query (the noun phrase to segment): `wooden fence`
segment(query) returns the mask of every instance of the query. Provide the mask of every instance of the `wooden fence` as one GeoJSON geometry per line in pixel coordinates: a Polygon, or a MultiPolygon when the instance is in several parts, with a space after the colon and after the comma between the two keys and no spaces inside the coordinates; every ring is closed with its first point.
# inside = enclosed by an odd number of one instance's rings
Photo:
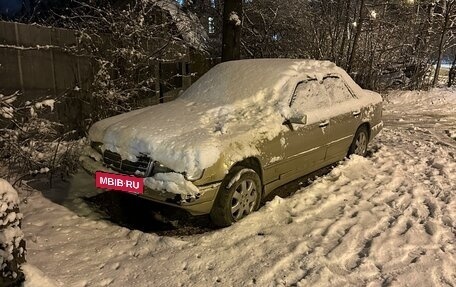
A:
{"type": "MultiPolygon", "coordinates": [[[[89,92],[96,68],[90,58],[75,55],[66,51],[70,48],[78,45],[77,32],[72,30],[11,22],[0,21],[0,94],[7,95],[19,91],[21,95],[20,100],[24,101],[38,98],[58,96],[70,90],[78,89],[84,92],[89,92]]],[[[175,99],[181,90],[188,88],[195,79],[204,73],[212,66],[214,61],[206,59],[200,55],[194,54],[195,61],[191,61],[189,51],[177,45],[174,49],[182,56],[178,62],[157,62],[156,66],[150,69],[155,74],[152,76],[156,79],[155,90],[146,100],[150,105],[175,99]],[[171,78],[175,75],[180,75],[172,80],[173,88],[163,84],[163,79],[171,78]]]]}
{"type": "Polygon", "coordinates": [[[58,95],[68,90],[79,89],[87,91],[93,78],[93,66],[88,58],[73,55],[65,51],[63,47],[71,47],[77,45],[77,39],[74,31],[62,29],[44,27],[11,22],[0,22],[0,93],[9,94],[19,91],[23,100],[58,95]]]}
{"type": "MultiPolygon", "coordinates": [[[[48,116],[64,124],[71,129],[80,129],[80,120],[86,118],[91,113],[90,109],[96,109],[97,107],[88,106],[77,100],[78,95],[91,95],[91,86],[98,66],[88,57],[78,56],[70,53],[68,48],[77,48],[78,43],[77,32],[72,30],[11,22],[0,21],[0,94],[7,95],[19,92],[17,100],[19,104],[24,102],[47,98],[54,98],[69,92],[73,93],[76,97],[67,98],[66,102],[58,102],[54,113],[48,116]]],[[[142,105],[150,105],[167,102],[173,100],[194,81],[220,61],[216,59],[208,59],[203,55],[195,51],[191,51],[180,46],[176,46],[172,49],[181,56],[179,61],[175,62],[163,61],[149,68],[155,80],[153,92],[147,94],[140,100],[142,105]]]]}

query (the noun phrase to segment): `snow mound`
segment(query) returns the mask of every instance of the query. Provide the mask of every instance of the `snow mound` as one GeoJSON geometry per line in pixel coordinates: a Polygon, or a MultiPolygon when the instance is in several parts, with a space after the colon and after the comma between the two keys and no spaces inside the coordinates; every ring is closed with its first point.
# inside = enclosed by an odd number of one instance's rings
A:
{"type": "Polygon", "coordinates": [[[388,107],[391,112],[412,113],[418,111],[421,113],[427,112],[431,113],[456,114],[456,93],[454,88],[436,88],[428,91],[399,91],[391,93],[388,97],[388,107]],[[407,107],[406,112],[402,107],[407,107]]]}
{"type": "Polygon", "coordinates": [[[35,107],[36,109],[40,109],[44,107],[49,107],[51,111],[51,113],[54,109],[54,108],[56,101],[53,99],[48,99],[40,102],[35,103],[35,107]]]}
{"type": "Polygon", "coordinates": [[[456,140],[456,130],[446,130],[446,134],[451,138],[455,140],[456,140]]]}
{"type": "Polygon", "coordinates": [[[18,207],[19,201],[17,193],[11,185],[6,180],[0,179],[0,270],[3,279],[4,278],[16,279],[20,274],[19,264],[23,261],[25,254],[24,235],[20,227],[20,223],[23,216],[22,214],[18,212],[18,207]]]}
{"type": "Polygon", "coordinates": [[[1,211],[0,215],[3,216],[5,211],[7,208],[11,208],[15,205],[19,205],[19,200],[18,195],[16,191],[11,185],[10,183],[5,180],[0,178],[0,195],[2,206],[1,204],[0,211],[1,211]]]}
{"type": "Polygon", "coordinates": [[[23,287],[42,287],[44,286],[49,287],[55,287],[59,286],[59,284],[45,275],[43,272],[36,267],[30,264],[25,264],[22,266],[25,276],[26,276],[26,280],[24,283],[23,287]]]}
{"type": "Polygon", "coordinates": [[[159,173],[151,177],[146,178],[144,182],[145,185],[153,190],[161,190],[166,191],[171,193],[184,195],[184,199],[188,197],[189,198],[194,198],[199,196],[199,189],[194,185],[190,182],[186,180],[182,174],[176,173],[159,173]]]}

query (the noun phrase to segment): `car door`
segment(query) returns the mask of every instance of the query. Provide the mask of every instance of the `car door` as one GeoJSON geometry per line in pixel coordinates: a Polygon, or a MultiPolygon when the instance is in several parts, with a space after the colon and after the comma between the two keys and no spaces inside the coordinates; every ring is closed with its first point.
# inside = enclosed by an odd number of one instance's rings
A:
{"type": "Polygon", "coordinates": [[[333,162],[341,159],[346,156],[350,145],[357,129],[361,123],[361,107],[359,101],[343,80],[343,79],[336,75],[332,75],[324,78],[323,81],[323,86],[325,89],[329,99],[331,112],[330,125],[328,129],[328,146],[326,156],[326,162],[333,162]]]}
{"type": "Polygon", "coordinates": [[[284,158],[279,167],[281,174],[281,179],[292,180],[320,168],[325,159],[327,139],[328,141],[326,130],[329,125],[329,119],[324,116],[324,110],[329,103],[328,99],[321,84],[317,79],[308,79],[297,84],[292,98],[290,102],[290,108],[294,114],[306,116],[306,124],[290,124],[288,131],[281,134],[281,142],[284,152],[284,158]]]}

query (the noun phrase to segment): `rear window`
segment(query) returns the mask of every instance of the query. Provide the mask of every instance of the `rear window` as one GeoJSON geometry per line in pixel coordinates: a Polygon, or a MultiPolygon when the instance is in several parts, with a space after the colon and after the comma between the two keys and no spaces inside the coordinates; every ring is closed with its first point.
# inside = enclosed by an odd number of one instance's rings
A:
{"type": "Polygon", "coordinates": [[[353,94],[351,92],[340,78],[336,76],[330,76],[323,79],[323,85],[331,105],[341,103],[354,98],[353,94]]]}

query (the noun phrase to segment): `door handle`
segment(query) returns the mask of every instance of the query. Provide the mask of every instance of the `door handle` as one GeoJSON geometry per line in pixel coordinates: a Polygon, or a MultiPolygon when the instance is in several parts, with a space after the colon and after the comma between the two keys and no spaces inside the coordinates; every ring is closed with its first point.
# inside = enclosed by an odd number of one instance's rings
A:
{"type": "Polygon", "coordinates": [[[327,127],[329,125],[329,121],[328,120],[321,122],[319,125],[319,127],[324,128],[322,127],[327,127]]]}
{"type": "Polygon", "coordinates": [[[352,115],[356,117],[359,116],[361,113],[361,111],[355,111],[351,114],[354,114],[352,115]]]}

